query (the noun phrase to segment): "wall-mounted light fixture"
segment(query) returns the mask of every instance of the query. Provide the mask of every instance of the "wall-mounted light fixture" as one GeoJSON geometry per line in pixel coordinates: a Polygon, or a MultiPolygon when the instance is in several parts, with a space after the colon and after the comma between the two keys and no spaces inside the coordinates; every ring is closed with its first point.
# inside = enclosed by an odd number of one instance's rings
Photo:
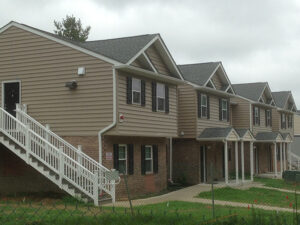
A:
{"type": "Polygon", "coordinates": [[[85,75],[86,71],[85,72],[85,67],[78,67],[78,75],[81,76],[85,75]]]}
{"type": "Polygon", "coordinates": [[[65,83],[65,87],[68,87],[70,89],[76,89],[78,85],[77,84],[76,80],[73,80],[65,83]]]}

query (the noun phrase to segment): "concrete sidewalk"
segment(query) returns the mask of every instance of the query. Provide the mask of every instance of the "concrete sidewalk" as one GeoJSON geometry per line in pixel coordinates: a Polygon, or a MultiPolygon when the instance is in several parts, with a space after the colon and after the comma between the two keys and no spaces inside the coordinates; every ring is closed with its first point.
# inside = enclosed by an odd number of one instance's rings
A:
{"type": "MultiPolygon", "coordinates": [[[[212,190],[210,184],[199,184],[185,188],[172,192],[163,195],[142,199],[137,199],[132,201],[132,206],[140,206],[144,205],[155,204],[164,202],[177,201],[191,202],[198,203],[210,204],[213,202],[209,199],[204,199],[195,197],[200,193],[212,190]]],[[[237,184],[230,184],[231,188],[244,189],[248,189],[252,187],[256,187],[282,191],[291,192],[290,190],[285,190],[273,188],[269,188],[264,186],[260,183],[252,182],[251,183],[237,184]]],[[[227,201],[215,200],[215,204],[224,206],[241,207],[247,208],[252,206],[252,204],[227,201]]],[[[259,209],[274,211],[293,212],[293,208],[284,208],[272,206],[260,205],[254,204],[253,207],[259,209]]],[[[129,201],[119,201],[115,203],[115,207],[129,207],[129,201]]],[[[217,188],[215,189],[229,186],[224,183],[220,183],[213,186],[217,188]]],[[[113,204],[108,204],[105,206],[110,206],[113,204]]]]}

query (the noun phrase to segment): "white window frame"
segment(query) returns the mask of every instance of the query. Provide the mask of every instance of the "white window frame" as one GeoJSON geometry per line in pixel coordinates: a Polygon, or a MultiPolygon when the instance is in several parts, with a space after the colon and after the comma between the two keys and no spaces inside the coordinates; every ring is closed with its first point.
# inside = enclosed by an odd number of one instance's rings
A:
{"type": "Polygon", "coordinates": [[[141,105],[141,93],[142,91],[141,88],[142,90],[141,85],[141,79],[133,78],[132,79],[132,104],[141,105]],[[134,92],[140,93],[140,95],[139,102],[134,102],[134,92]],[[133,86],[134,81],[135,81],[139,82],[140,86],[139,84],[139,90],[135,89],[134,88],[134,84],[133,86]]]}
{"type": "Polygon", "coordinates": [[[221,106],[222,120],[227,120],[228,118],[227,119],[228,115],[228,100],[226,99],[222,99],[221,102],[221,106]],[[223,102],[227,103],[226,104],[226,109],[223,109],[223,102]],[[225,113],[226,117],[226,118],[223,117],[223,113],[225,110],[226,114],[225,113]]]}
{"type": "Polygon", "coordinates": [[[266,126],[271,126],[271,111],[272,110],[268,109],[265,111],[267,112],[266,115],[267,116],[266,121],[267,122],[266,126]]]}
{"type": "Polygon", "coordinates": [[[254,125],[259,125],[259,118],[260,120],[259,115],[259,110],[260,110],[258,106],[254,106],[254,118],[255,122],[254,120],[254,125]]]}
{"type": "Polygon", "coordinates": [[[156,107],[157,111],[161,112],[165,112],[165,103],[166,99],[165,92],[165,85],[161,83],[157,83],[156,88],[156,107]],[[164,103],[163,105],[164,109],[162,110],[161,111],[158,107],[158,100],[159,98],[164,99],[164,103]],[[158,93],[158,87],[161,86],[163,87],[163,96],[159,96],[158,93]]]}
{"type": "Polygon", "coordinates": [[[205,94],[201,94],[201,117],[206,118],[208,117],[208,108],[207,95],[205,94]],[[203,97],[207,98],[206,99],[206,103],[204,106],[203,101],[203,97]],[[206,114],[204,117],[203,112],[203,108],[207,109],[206,110],[206,114]]]}
{"type": "Polygon", "coordinates": [[[128,152],[127,145],[125,144],[119,144],[118,146],[118,163],[121,161],[125,161],[125,173],[121,173],[119,170],[120,174],[127,174],[128,172],[128,152]],[[119,156],[119,152],[120,148],[119,150],[120,147],[124,147],[125,149],[125,157],[124,159],[120,159],[119,156]]]}
{"type": "Polygon", "coordinates": [[[145,173],[148,174],[153,174],[153,146],[151,145],[146,145],[145,148],[145,173]],[[151,160],[151,171],[146,171],[146,161],[148,161],[151,160]],[[146,158],[146,148],[150,148],[151,150],[151,158],[146,158]]]}

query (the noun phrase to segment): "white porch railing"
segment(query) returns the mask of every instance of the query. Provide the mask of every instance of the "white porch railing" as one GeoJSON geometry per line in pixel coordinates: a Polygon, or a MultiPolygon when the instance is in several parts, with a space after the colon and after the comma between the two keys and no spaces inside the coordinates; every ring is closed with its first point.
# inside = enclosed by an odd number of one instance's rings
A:
{"type": "Polygon", "coordinates": [[[115,199],[115,185],[119,178],[116,174],[107,169],[85,154],[77,149],[29,116],[19,105],[17,108],[17,118],[14,117],[4,110],[5,109],[0,108],[0,128],[2,133],[18,145],[25,151],[27,163],[32,163],[31,159],[36,158],[41,164],[50,169],[59,177],[59,185],[63,186],[63,181],[65,181],[72,185],[78,190],[92,199],[97,206],[99,198],[99,191],[103,190],[111,196],[114,203],[115,199]]]}
{"type": "Polygon", "coordinates": [[[291,169],[293,170],[297,169],[295,170],[300,170],[300,157],[297,155],[291,152],[290,153],[290,162],[288,163],[291,163],[291,169]]]}

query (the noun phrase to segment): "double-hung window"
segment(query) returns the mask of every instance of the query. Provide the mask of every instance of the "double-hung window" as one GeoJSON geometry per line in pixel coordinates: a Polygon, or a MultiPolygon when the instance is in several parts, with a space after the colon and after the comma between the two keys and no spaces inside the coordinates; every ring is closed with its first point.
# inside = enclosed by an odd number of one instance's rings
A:
{"type": "Polygon", "coordinates": [[[286,126],[286,116],[283,112],[281,115],[282,128],[284,128],[285,130],[286,126]]]}
{"type": "Polygon", "coordinates": [[[288,116],[288,128],[292,128],[293,126],[293,116],[294,115],[290,114],[288,116]]]}
{"type": "Polygon", "coordinates": [[[132,103],[135,104],[141,104],[141,81],[140,79],[132,78],[132,103]]]}
{"type": "Polygon", "coordinates": [[[153,147],[150,145],[146,145],[145,148],[145,171],[147,174],[152,173],[153,173],[153,147]]]}
{"type": "Polygon", "coordinates": [[[227,120],[228,118],[228,101],[226,99],[222,99],[221,109],[222,111],[222,120],[227,120]]]}
{"type": "Polygon", "coordinates": [[[272,110],[268,109],[266,111],[266,126],[271,126],[271,111],[272,110]]]}
{"type": "Polygon", "coordinates": [[[157,102],[157,111],[161,111],[164,112],[165,110],[165,100],[166,102],[165,95],[165,85],[160,83],[157,83],[157,87],[156,92],[157,100],[156,98],[157,102]]]}
{"type": "Polygon", "coordinates": [[[119,171],[122,174],[127,174],[127,145],[120,144],[119,146],[118,144],[118,149],[119,171]]]}
{"type": "Polygon", "coordinates": [[[206,118],[208,113],[207,114],[208,103],[207,99],[207,95],[203,94],[201,94],[201,117],[202,117],[206,118]]]}
{"type": "Polygon", "coordinates": [[[254,123],[255,125],[259,125],[260,121],[258,120],[260,120],[259,115],[260,117],[259,112],[259,107],[255,106],[254,109],[254,123]]]}

